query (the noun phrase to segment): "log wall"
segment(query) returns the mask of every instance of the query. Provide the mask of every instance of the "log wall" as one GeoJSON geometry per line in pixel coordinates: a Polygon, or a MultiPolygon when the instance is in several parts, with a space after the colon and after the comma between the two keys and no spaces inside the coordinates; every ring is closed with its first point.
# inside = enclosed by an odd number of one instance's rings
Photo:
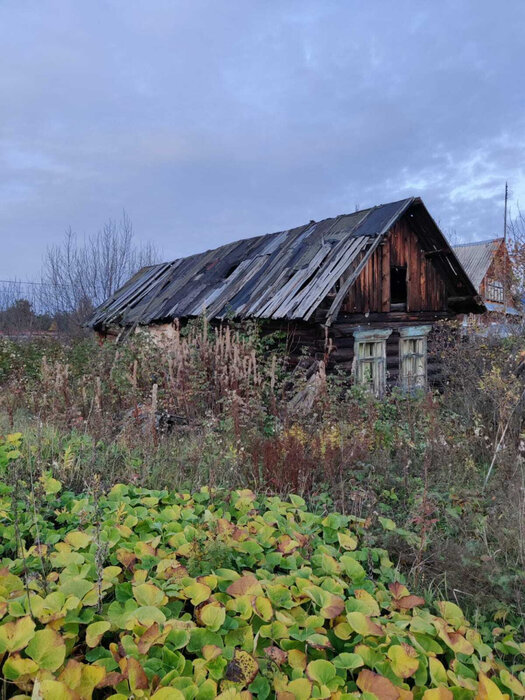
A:
{"type": "MultiPolygon", "coordinates": [[[[407,326],[432,325],[436,322],[449,318],[447,314],[424,313],[419,315],[401,314],[377,314],[378,318],[371,320],[362,318],[370,322],[356,323],[352,316],[340,319],[326,332],[321,324],[306,324],[290,323],[285,326],[276,324],[275,329],[265,325],[266,332],[274,330],[286,330],[288,335],[288,349],[292,366],[299,362],[305,356],[312,359],[324,360],[328,371],[341,370],[349,373],[352,371],[354,356],[354,331],[378,328],[389,328],[393,330],[386,343],[387,357],[387,384],[393,387],[399,380],[399,349],[400,329],[407,326]]],[[[433,329],[428,336],[427,374],[430,384],[438,384],[441,371],[438,356],[432,351],[436,333],[433,329]]]]}

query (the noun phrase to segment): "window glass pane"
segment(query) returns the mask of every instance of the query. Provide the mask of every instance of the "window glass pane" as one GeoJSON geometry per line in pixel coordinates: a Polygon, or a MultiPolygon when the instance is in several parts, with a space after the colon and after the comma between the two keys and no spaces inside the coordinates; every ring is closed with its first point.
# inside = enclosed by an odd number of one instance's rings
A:
{"type": "Polygon", "coordinates": [[[358,383],[368,388],[375,393],[379,394],[383,392],[385,387],[385,374],[386,344],[384,339],[377,340],[374,339],[370,340],[365,340],[356,342],[356,378],[358,383]]]}
{"type": "Polygon", "coordinates": [[[418,387],[423,387],[426,383],[426,338],[422,337],[417,338],[402,338],[400,341],[400,377],[402,387],[408,390],[418,387]]]}

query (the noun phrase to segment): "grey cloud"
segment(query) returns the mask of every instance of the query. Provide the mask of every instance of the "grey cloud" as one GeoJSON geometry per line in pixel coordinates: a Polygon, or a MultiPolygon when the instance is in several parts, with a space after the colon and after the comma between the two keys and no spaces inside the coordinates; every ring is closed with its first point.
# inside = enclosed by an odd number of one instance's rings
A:
{"type": "Polygon", "coordinates": [[[505,178],[511,182],[514,202],[525,199],[525,86],[521,76],[524,54],[525,3],[511,0],[502,9],[489,0],[426,2],[417,1],[297,0],[281,3],[258,0],[157,0],[77,2],[73,0],[4,0],[0,5],[0,231],[4,242],[0,276],[36,277],[44,245],[58,241],[69,224],[81,233],[96,230],[108,216],[117,216],[123,207],[131,214],[138,236],[156,242],[169,259],[237,238],[274,230],[412,194],[421,195],[444,230],[466,240],[491,236],[501,230],[501,202],[505,178]]]}

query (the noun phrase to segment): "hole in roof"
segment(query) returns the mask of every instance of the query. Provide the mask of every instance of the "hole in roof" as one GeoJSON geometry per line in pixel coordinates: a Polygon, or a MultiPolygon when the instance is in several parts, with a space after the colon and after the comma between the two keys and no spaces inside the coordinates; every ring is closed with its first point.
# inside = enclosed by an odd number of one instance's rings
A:
{"type": "Polygon", "coordinates": [[[237,263],[236,263],[229,268],[225,275],[226,278],[228,278],[236,271],[240,264],[239,262],[237,263]]]}

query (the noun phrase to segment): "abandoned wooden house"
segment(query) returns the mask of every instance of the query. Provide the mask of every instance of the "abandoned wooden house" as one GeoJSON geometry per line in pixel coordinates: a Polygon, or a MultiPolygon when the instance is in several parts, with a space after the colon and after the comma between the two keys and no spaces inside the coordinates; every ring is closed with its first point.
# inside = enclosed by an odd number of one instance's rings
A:
{"type": "Polygon", "coordinates": [[[328,369],[336,367],[353,372],[357,381],[381,394],[387,382],[408,388],[424,385],[432,370],[427,361],[427,339],[435,323],[462,314],[484,312],[485,306],[447,241],[420,198],[409,198],[287,230],[231,243],[213,250],[142,269],[94,312],[88,324],[103,337],[142,326],[167,337],[175,321],[180,322],[203,314],[215,321],[258,319],[266,331],[284,330],[289,334],[291,354],[296,358],[305,353],[312,358],[324,359],[328,369]]]}
{"type": "Polygon", "coordinates": [[[507,316],[516,319],[521,318],[521,313],[517,308],[511,294],[510,278],[512,273],[512,265],[505,241],[503,237],[494,239],[456,245],[452,248],[464,269],[470,278],[478,293],[483,300],[488,312],[483,318],[488,323],[503,316],[507,316]]]}

